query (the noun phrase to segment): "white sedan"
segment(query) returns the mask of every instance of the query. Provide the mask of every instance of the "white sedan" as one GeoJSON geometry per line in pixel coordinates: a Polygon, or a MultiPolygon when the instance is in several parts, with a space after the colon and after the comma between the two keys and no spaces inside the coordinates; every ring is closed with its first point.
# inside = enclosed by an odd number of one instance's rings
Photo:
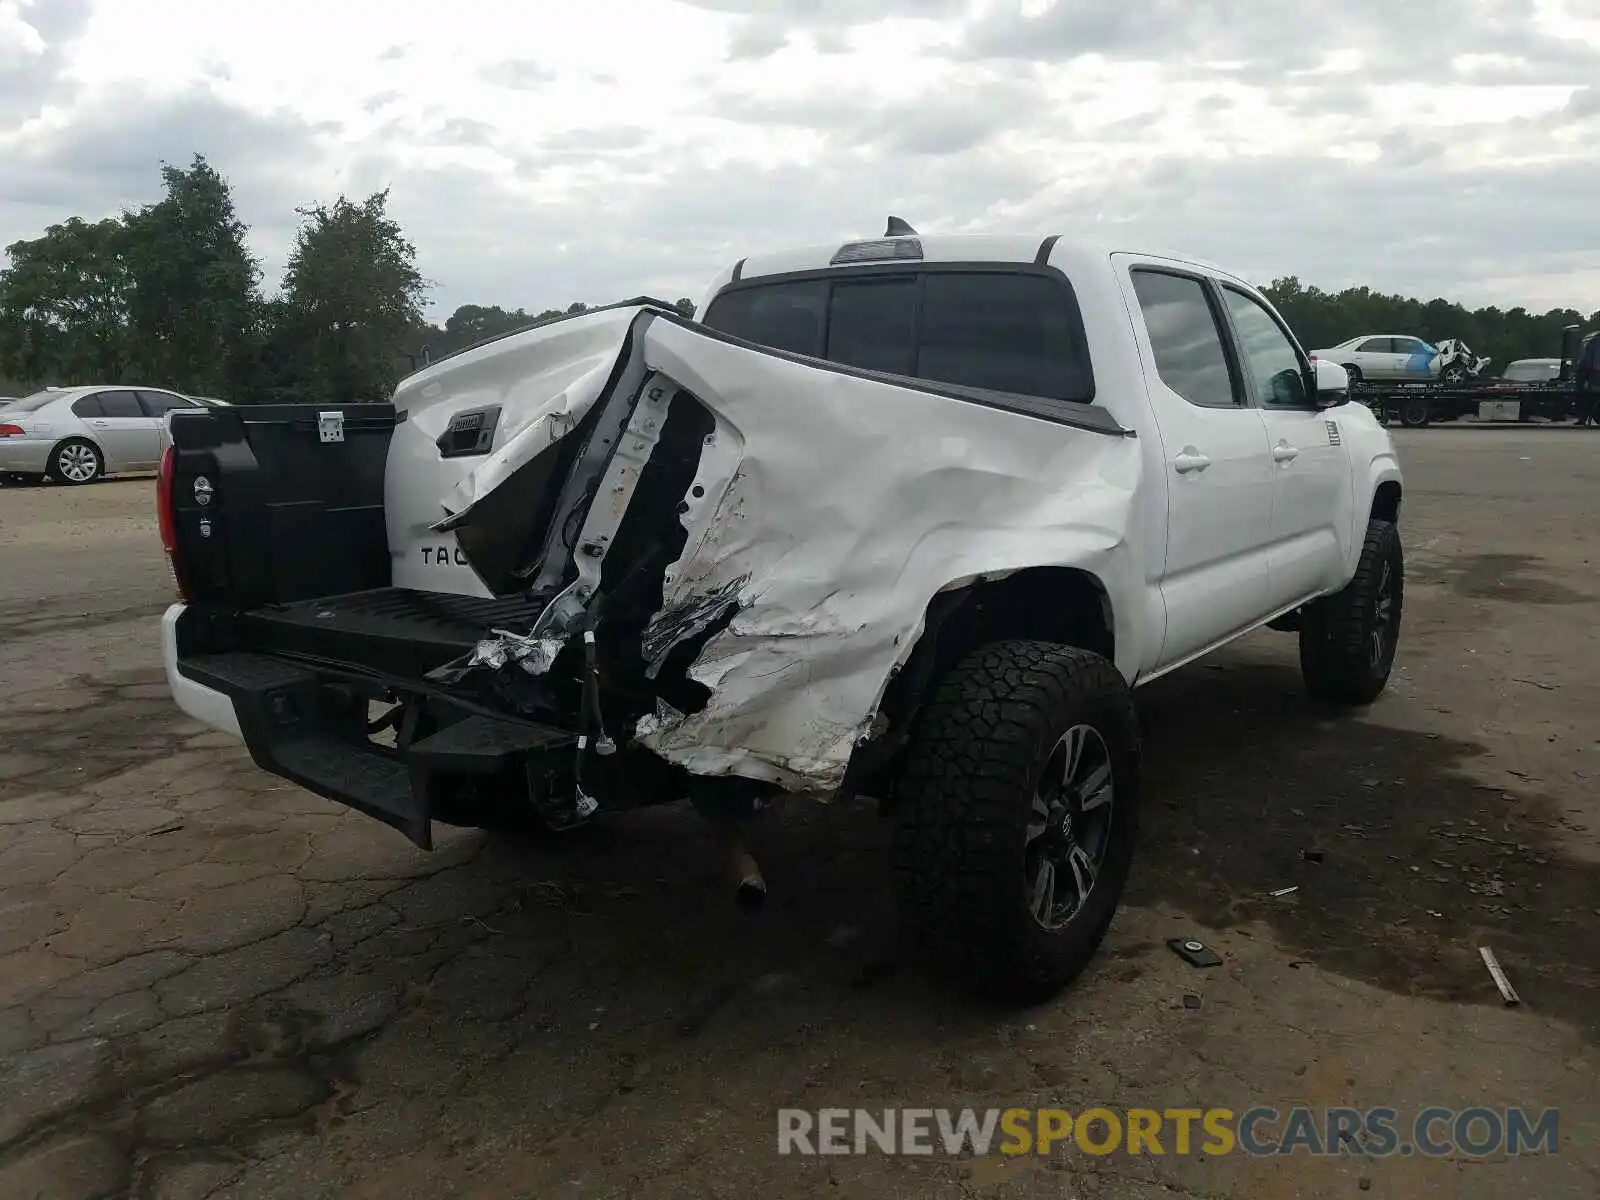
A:
{"type": "Polygon", "coordinates": [[[1367,380],[1428,382],[1437,375],[1438,348],[1414,336],[1365,334],[1347,340],[1333,347],[1311,351],[1312,357],[1330,360],[1344,366],[1354,382],[1367,380]]]}
{"type": "Polygon", "coordinates": [[[117,385],[96,385],[47,389],[8,404],[0,411],[0,475],[34,481],[48,475],[61,484],[87,484],[113,473],[156,469],[161,456],[163,419],[173,409],[205,407],[198,401],[167,390],[117,385]]]}

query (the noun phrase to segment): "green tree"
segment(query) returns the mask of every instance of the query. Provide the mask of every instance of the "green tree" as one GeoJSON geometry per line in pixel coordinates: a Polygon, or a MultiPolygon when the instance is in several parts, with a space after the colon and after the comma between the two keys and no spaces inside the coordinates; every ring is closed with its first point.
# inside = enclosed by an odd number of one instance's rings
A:
{"type": "Polygon", "coordinates": [[[302,219],[287,265],[279,324],[267,340],[287,338],[299,359],[302,382],[313,394],[337,402],[387,399],[404,367],[407,349],[422,321],[422,305],[427,285],[415,266],[415,248],[387,212],[387,189],[356,204],[342,196],[330,207],[320,205],[296,210],[302,219]]]}
{"type": "Polygon", "coordinates": [[[15,379],[33,383],[115,382],[124,379],[132,364],[129,313],[131,282],[126,255],[126,231],[121,221],[110,219],[90,223],[75,217],[48,227],[38,239],[17,241],[6,248],[11,264],[0,273],[0,371],[15,379]]]}
{"type": "Polygon", "coordinates": [[[124,217],[127,263],[132,278],[128,318],[140,375],[148,382],[206,394],[234,391],[240,383],[249,341],[260,316],[259,265],[246,246],[246,225],[237,217],[228,183],[202,156],[197,154],[187,169],[164,164],[160,170],[166,197],[124,217]]]}

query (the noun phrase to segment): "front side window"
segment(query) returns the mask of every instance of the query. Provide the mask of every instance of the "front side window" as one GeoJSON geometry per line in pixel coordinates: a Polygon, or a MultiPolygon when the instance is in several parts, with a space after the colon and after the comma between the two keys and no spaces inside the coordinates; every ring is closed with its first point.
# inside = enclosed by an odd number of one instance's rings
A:
{"type": "Polygon", "coordinates": [[[1253,298],[1230,287],[1223,287],[1223,296],[1233,320],[1246,370],[1259,403],[1273,407],[1305,407],[1309,403],[1304,365],[1293,343],[1267,310],[1253,298]]]}
{"type": "Polygon", "coordinates": [[[1189,402],[1200,407],[1230,408],[1238,405],[1223,343],[1223,336],[1202,282],[1190,277],[1149,270],[1134,270],[1131,274],[1161,382],[1189,402]]]}

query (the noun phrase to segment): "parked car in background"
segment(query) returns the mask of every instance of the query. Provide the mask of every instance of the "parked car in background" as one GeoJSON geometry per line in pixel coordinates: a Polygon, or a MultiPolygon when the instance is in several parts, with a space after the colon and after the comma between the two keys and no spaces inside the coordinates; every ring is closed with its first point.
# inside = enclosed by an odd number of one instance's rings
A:
{"type": "Polygon", "coordinates": [[[113,473],[156,469],[163,446],[163,417],[174,409],[207,407],[196,400],[165,389],[111,385],[91,385],[65,388],[49,388],[9,404],[0,413],[0,474],[32,481],[47,476],[66,484],[88,484],[113,473]]]}
{"type": "Polygon", "coordinates": [[[1559,378],[1562,359],[1557,358],[1529,358],[1515,361],[1507,365],[1500,378],[1510,382],[1551,382],[1559,378]]]}

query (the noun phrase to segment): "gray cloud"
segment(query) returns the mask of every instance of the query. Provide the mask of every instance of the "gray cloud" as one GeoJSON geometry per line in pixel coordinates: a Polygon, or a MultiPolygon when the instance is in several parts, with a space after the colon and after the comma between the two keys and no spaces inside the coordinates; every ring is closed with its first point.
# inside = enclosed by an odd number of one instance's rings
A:
{"type": "Polygon", "coordinates": [[[535,90],[544,86],[555,78],[555,73],[551,68],[533,60],[519,59],[508,59],[485,67],[481,73],[482,79],[492,84],[514,90],[535,90]]]}
{"type": "Polygon", "coordinates": [[[1600,86],[1590,84],[1576,90],[1570,98],[1563,111],[1564,114],[1574,118],[1587,119],[1600,116],[1600,86]]]}
{"type": "Polygon", "coordinates": [[[933,157],[961,154],[987,145],[998,134],[1027,123],[1038,110],[1043,94],[1039,83],[1025,76],[996,78],[948,86],[908,100],[885,103],[865,90],[812,92],[795,98],[771,99],[741,93],[717,93],[709,107],[731,119],[747,125],[804,129],[823,133],[834,148],[933,157]]]}
{"type": "Polygon", "coordinates": [[[19,123],[36,115],[48,105],[64,101],[74,93],[75,87],[65,74],[72,43],[84,32],[91,13],[91,0],[36,0],[35,4],[22,9],[22,20],[35,31],[45,47],[38,55],[22,48],[0,68],[0,132],[15,121],[19,123]]]}
{"type": "MultiPolygon", "coordinates": [[[[1025,15],[1018,0],[1003,0],[967,24],[952,53],[959,58],[1064,61],[1090,54],[1141,60],[1240,61],[1252,64],[1254,77],[1283,79],[1287,72],[1314,68],[1330,50],[1352,48],[1365,55],[1368,70],[1403,72],[1408,79],[1437,79],[1456,75],[1453,59],[1468,53],[1504,55],[1513,63],[1485,82],[1507,82],[1507,73],[1544,83],[1583,82],[1600,70],[1600,48],[1536,31],[1534,0],[1409,0],[1401,7],[1388,0],[1288,0],[1242,9],[1223,0],[1119,0],[1105,5],[1059,0],[1037,15],[1025,15]]],[[[1481,75],[1494,75],[1490,68],[1476,68],[1481,75]]]]}
{"type": "Polygon", "coordinates": [[[295,206],[332,198],[343,181],[341,160],[326,154],[325,139],[332,129],[283,112],[253,112],[225,102],[201,86],[173,95],[153,96],[131,89],[78,109],[73,122],[63,130],[13,143],[7,150],[5,187],[0,192],[0,245],[39,235],[45,227],[74,215],[95,221],[160,199],[162,161],[185,167],[200,152],[230,181],[239,215],[251,226],[253,247],[264,257],[269,283],[276,279],[296,223],[295,206]]]}
{"type": "Polygon", "coordinates": [[[865,25],[896,17],[943,19],[961,15],[966,9],[966,0],[682,0],[682,2],[701,9],[732,15],[759,17],[778,25],[792,28],[801,27],[865,25]]]}
{"type": "Polygon", "coordinates": [[[786,46],[789,40],[789,32],[783,22],[757,18],[740,24],[729,41],[727,56],[728,60],[759,60],[770,56],[786,46]]]}

